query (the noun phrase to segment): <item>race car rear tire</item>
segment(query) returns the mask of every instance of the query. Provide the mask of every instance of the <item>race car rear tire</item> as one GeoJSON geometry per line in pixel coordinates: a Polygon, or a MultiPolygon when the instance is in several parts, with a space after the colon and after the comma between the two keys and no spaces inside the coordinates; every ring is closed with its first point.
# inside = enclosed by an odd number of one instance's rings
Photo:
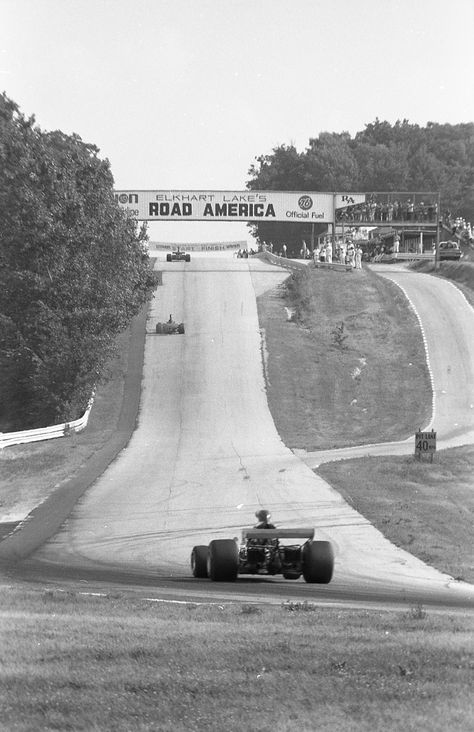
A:
{"type": "Polygon", "coordinates": [[[161,323],[157,323],[156,326],[156,333],[158,334],[162,334],[163,332],[163,324],[161,323]]]}
{"type": "Polygon", "coordinates": [[[166,260],[167,262],[171,262],[172,260],[172,256],[169,252],[166,256],[166,260]]]}
{"type": "Polygon", "coordinates": [[[212,581],[235,581],[237,577],[239,563],[237,543],[233,540],[222,539],[211,541],[209,545],[208,566],[208,574],[212,581]]]}
{"type": "Polygon", "coordinates": [[[193,576],[197,578],[208,578],[208,561],[209,549],[207,545],[199,545],[194,547],[193,547],[191,555],[191,568],[193,576]]]}
{"type": "Polygon", "coordinates": [[[302,563],[303,577],[307,583],[315,583],[326,584],[330,582],[333,574],[334,566],[334,552],[330,541],[310,541],[305,544],[302,550],[302,563]]]}

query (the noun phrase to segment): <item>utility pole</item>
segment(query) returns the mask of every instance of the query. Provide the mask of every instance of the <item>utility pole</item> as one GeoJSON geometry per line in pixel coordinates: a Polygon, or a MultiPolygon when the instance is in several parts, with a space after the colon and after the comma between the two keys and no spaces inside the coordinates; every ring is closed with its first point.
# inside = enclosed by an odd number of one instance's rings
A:
{"type": "Polygon", "coordinates": [[[436,233],[436,243],[435,258],[434,269],[437,270],[440,268],[440,250],[439,252],[440,245],[440,217],[441,213],[440,202],[440,194],[438,191],[437,210],[436,233]]]}

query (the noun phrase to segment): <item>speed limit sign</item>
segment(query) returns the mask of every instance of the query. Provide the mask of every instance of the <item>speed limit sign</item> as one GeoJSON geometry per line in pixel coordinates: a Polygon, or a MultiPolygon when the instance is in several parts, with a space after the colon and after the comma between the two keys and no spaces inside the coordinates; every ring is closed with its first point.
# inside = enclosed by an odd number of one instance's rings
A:
{"type": "Polygon", "coordinates": [[[433,459],[433,455],[436,450],[436,432],[433,430],[426,432],[418,431],[415,435],[415,456],[420,459],[422,455],[430,455],[431,460],[433,459]]]}

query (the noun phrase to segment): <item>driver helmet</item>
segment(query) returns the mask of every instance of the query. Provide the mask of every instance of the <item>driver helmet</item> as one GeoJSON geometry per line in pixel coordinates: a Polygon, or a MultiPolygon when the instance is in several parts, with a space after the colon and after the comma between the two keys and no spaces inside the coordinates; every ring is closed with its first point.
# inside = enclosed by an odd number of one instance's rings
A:
{"type": "Polygon", "coordinates": [[[261,522],[266,522],[270,521],[271,517],[271,515],[269,511],[265,509],[259,509],[255,514],[256,518],[261,522]]]}

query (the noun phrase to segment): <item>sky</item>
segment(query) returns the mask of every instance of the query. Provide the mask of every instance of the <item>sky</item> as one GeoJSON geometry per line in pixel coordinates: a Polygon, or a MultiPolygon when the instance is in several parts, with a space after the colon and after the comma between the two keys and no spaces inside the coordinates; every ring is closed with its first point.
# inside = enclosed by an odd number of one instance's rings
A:
{"type": "MultiPolygon", "coordinates": [[[[453,124],[474,121],[474,4],[471,0],[247,0],[0,0],[0,87],[26,116],[34,115],[41,129],[76,133],[100,149],[100,157],[109,159],[116,189],[244,190],[252,162],[281,145],[294,145],[300,153],[323,131],[355,133],[377,118],[394,123],[400,118],[424,126],[428,121],[453,124]]],[[[245,223],[155,222],[149,226],[150,240],[176,242],[252,240],[245,223]]]]}

